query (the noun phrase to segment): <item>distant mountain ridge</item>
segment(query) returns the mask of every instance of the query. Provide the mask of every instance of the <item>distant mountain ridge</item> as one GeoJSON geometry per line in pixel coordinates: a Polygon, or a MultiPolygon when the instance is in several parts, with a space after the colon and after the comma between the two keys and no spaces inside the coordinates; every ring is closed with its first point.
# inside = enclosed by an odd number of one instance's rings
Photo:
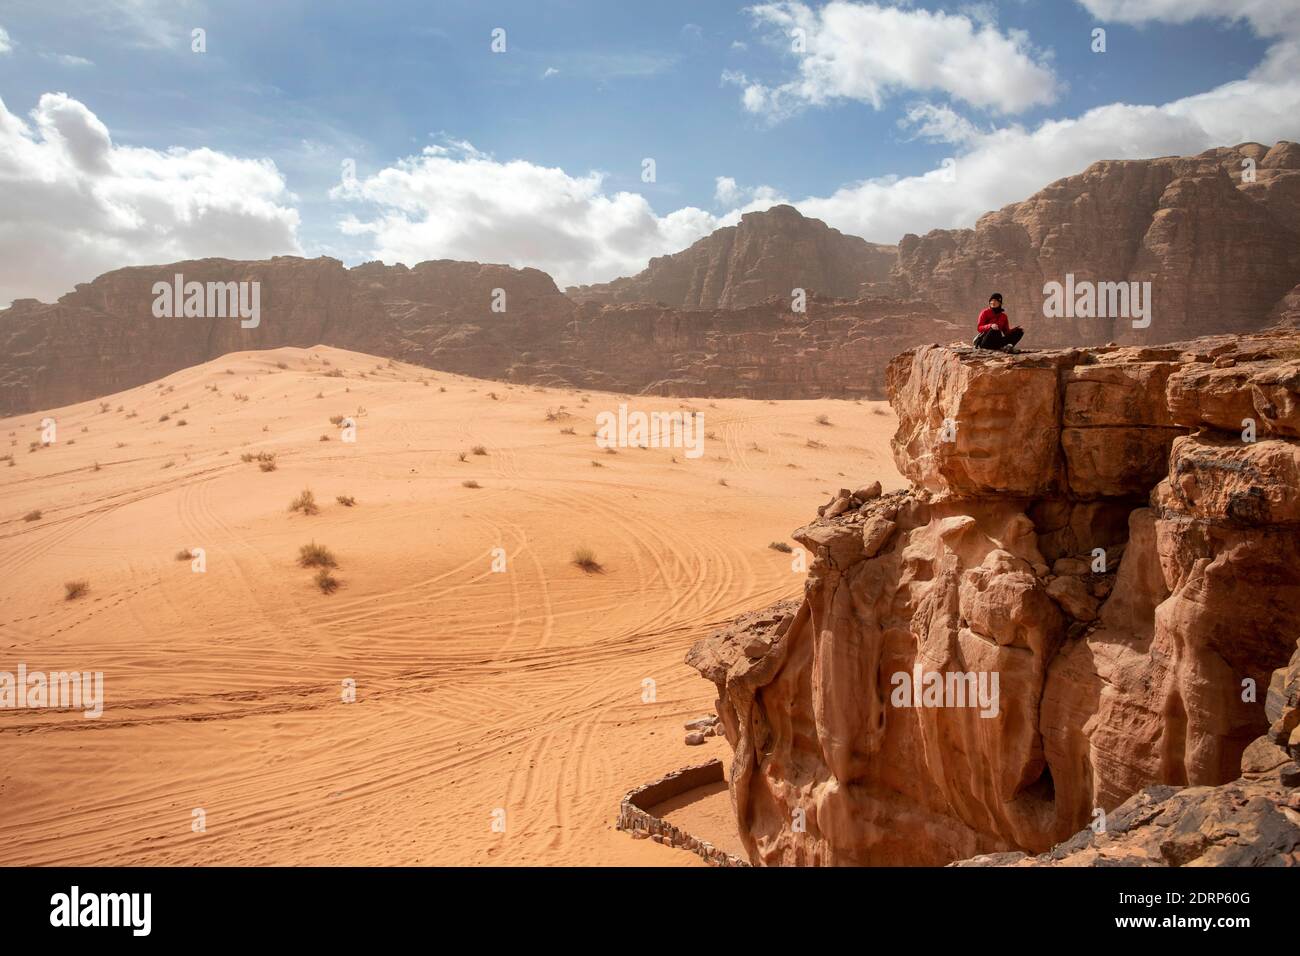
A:
{"type": "Polygon", "coordinates": [[[654,258],[642,273],[608,283],[567,288],[566,293],[576,300],[609,303],[656,302],[683,309],[742,308],[776,297],[789,297],[795,287],[827,297],[853,299],[870,290],[870,284],[888,281],[898,255],[896,246],[878,245],[833,229],[820,220],[805,217],[792,206],[778,205],[764,211],[743,214],[740,224],[721,228],[679,253],[654,258]]]}
{"type": "Polygon", "coordinates": [[[992,290],[1003,292],[1012,320],[1027,327],[1026,347],[1155,344],[1213,333],[1252,331],[1274,323],[1300,325],[1300,145],[1281,141],[1210,150],[1195,157],[1100,162],[980,219],[973,228],[904,235],[896,247],[870,244],[782,206],[751,214],[674,255],[658,257],[639,275],[564,292],[541,270],[446,260],[389,266],[374,261],[349,269],[333,258],[208,259],[111,271],[48,304],[25,298],[0,311],[0,415],[77,402],[141,384],[231,351],[325,344],[474,376],[625,391],[766,398],[883,397],[885,365],[894,354],[916,344],[970,340],[976,315],[992,290]],[[1069,275],[1082,282],[1151,281],[1154,320],[1144,329],[1123,318],[1045,318],[1043,284],[1069,275]],[[157,318],[152,309],[154,282],[172,282],[179,272],[188,282],[260,282],[261,320],[256,329],[229,318],[157,318]],[[791,292],[800,287],[809,293],[807,312],[792,312],[791,292]]]}

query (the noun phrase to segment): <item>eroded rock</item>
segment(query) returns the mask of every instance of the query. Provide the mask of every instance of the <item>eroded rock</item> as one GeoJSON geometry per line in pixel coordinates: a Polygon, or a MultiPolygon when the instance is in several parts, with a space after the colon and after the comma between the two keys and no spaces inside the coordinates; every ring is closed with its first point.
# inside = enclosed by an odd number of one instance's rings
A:
{"type": "Polygon", "coordinates": [[[924,345],[890,364],[891,399],[900,420],[893,455],[913,489],[865,502],[859,511],[820,518],[794,535],[814,555],[802,602],[742,620],[692,647],[688,660],[718,687],[721,720],[734,751],[731,787],[742,839],[753,863],[772,865],[940,864],[971,858],[1028,863],[1066,859],[1101,863],[1116,859],[1173,865],[1276,860],[1294,852],[1286,779],[1300,748],[1300,653],[1288,624],[1300,618],[1299,440],[1285,434],[1291,363],[1300,360],[1300,331],[1277,331],[1170,345],[1006,355],[924,345]],[[1236,412],[1190,414],[1184,385],[1211,370],[1282,390],[1257,441],[1216,425],[1236,412]],[[1111,817],[1110,843],[1100,847],[1079,836],[1100,810],[1111,817]],[[1156,806],[1185,829],[1161,836],[1136,821],[1156,806]],[[1241,799],[1249,809],[1234,835],[1226,820],[1241,799]],[[768,642],[779,618],[785,630],[768,642]]]}

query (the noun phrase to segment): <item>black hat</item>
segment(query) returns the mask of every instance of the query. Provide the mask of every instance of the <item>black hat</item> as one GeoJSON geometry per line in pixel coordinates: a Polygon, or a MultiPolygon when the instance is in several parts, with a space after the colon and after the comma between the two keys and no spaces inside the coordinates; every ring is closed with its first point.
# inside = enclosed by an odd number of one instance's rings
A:
{"type": "Polygon", "coordinates": [[[989,296],[989,300],[996,300],[1002,302],[1004,297],[999,293],[995,292],[989,296]]]}

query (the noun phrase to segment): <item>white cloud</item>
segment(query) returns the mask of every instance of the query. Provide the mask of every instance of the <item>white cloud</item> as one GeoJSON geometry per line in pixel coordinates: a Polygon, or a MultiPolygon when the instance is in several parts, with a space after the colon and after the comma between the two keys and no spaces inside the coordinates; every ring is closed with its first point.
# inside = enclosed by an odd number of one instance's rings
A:
{"type": "Polygon", "coordinates": [[[731,177],[715,177],[715,202],[721,205],[732,206],[739,202],[741,194],[735,179],[731,177]]]}
{"type": "Polygon", "coordinates": [[[744,86],[742,99],[745,109],[777,121],[807,106],[822,106],[844,99],[866,102],[879,110],[893,94],[902,91],[939,92],[983,110],[1014,114],[1055,100],[1057,82],[1045,56],[1033,49],[1024,31],[1001,31],[984,19],[982,6],[980,17],[837,0],[815,10],[800,2],[781,2],[760,5],[749,9],[757,24],[779,33],[781,45],[798,57],[797,75],[774,87],[734,74],[723,79],[744,86]]]}
{"type": "Polygon", "coordinates": [[[1184,0],[1079,0],[1077,1],[1101,21],[1140,24],[1151,22],[1183,23],[1202,18],[1248,21],[1262,36],[1275,36],[1288,33],[1293,35],[1300,31],[1300,3],[1295,0],[1184,0]]]}
{"type": "Polygon", "coordinates": [[[899,128],[915,127],[915,138],[921,138],[936,142],[966,143],[974,140],[981,134],[976,126],[947,106],[925,102],[911,105],[903,118],[898,121],[899,128]]]}
{"type": "Polygon", "coordinates": [[[0,55],[6,54],[11,52],[13,48],[13,42],[5,29],[0,26],[0,55]]]}
{"type": "Polygon", "coordinates": [[[31,126],[9,111],[0,99],[0,191],[7,199],[0,207],[0,308],[19,296],[50,300],[105,271],[125,266],[208,256],[255,258],[300,251],[297,240],[298,212],[289,206],[283,178],[270,160],[241,159],[206,148],[158,150],[115,145],[105,125],[85,105],[63,93],[45,93],[31,114],[31,126]]]}
{"type": "Polygon", "coordinates": [[[411,264],[428,259],[449,258],[535,267],[550,273],[560,286],[604,280],[641,270],[652,255],[678,250],[712,231],[720,220],[704,210],[688,206],[659,217],[643,196],[629,192],[606,192],[601,172],[577,176],[521,160],[500,161],[462,142],[426,147],[420,155],[404,158],[368,177],[335,186],[331,198],[369,204],[367,212],[346,217],[339,226],[346,235],[371,237],[371,258],[411,264]]]}
{"type": "Polygon", "coordinates": [[[93,61],[76,55],[66,54],[42,53],[44,59],[51,60],[65,66],[74,67],[85,67],[94,66],[93,61]]]}
{"type": "Polygon", "coordinates": [[[806,199],[795,203],[805,214],[821,218],[836,227],[874,241],[893,242],[903,233],[972,225],[983,212],[1026,197],[1059,178],[1077,173],[1099,159],[1133,159],[1175,154],[1193,154],[1209,148],[1255,140],[1271,145],[1279,139],[1300,140],[1300,81],[1294,72],[1286,82],[1270,82],[1259,75],[1160,106],[1112,104],[1094,109],[1076,118],[1047,121],[1032,129],[1015,126],[975,135],[955,157],[955,181],[947,181],[940,169],[909,177],[875,180],[849,185],[827,197],[806,199]]]}
{"type": "Polygon", "coordinates": [[[559,75],[560,71],[557,69],[552,67],[548,67],[544,72],[542,76],[543,80],[549,78],[553,76],[559,75]]]}

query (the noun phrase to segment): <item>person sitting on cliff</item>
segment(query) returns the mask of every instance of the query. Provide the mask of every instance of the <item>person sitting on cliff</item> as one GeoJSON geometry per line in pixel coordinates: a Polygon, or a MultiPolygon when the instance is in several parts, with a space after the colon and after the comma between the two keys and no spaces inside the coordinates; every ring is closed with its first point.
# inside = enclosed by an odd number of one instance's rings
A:
{"type": "Polygon", "coordinates": [[[1023,329],[1019,327],[1011,328],[1006,314],[1003,308],[1003,300],[1000,293],[993,293],[989,299],[989,306],[980,313],[978,320],[978,333],[973,342],[974,347],[983,349],[1000,350],[1010,353],[1018,351],[1015,347],[1024,334],[1023,329]]]}

